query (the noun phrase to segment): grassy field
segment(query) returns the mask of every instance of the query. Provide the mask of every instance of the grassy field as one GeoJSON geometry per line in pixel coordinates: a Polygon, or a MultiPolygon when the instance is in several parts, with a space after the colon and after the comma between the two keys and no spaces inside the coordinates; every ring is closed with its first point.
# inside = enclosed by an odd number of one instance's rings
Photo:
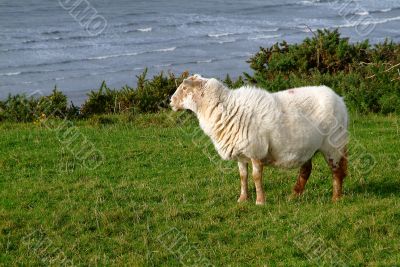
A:
{"type": "Polygon", "coordinates": [[[261,207],[255,205],[254,185],[250,182],[251,201],[241,204],[236,203],[239,192],[239,179],[235,164],[221,161],[207,139],[201,133],[193,116],[167,113],[152,115],[142,115],[132,118],[120,117],[98,117],[87,121],[68,124],[61,122],[44,121],[43,125],[0,123],[0,265],[64,265],[99,266],[112,265],[147,266],[211,265],[220,266],[389,266],[400,265],[400,122],[398,117],[366,116],[352,115],[350,129],[352,142],[359,144],[350,148],[350,174],[345,183],[343,200],[335,204],[331,203],[332,181],[328,167],[320,155],[314,161],[314,169],[303,197],[295,200],[288,200],[298,170],[265,169],[264,176],[267,204],[261,207]],[[369,155],[373,160],[368,161],[357,156],[361,154],[369,155]],[[84,155],[81,151],[95,148],[95,152],[84,155]]]}

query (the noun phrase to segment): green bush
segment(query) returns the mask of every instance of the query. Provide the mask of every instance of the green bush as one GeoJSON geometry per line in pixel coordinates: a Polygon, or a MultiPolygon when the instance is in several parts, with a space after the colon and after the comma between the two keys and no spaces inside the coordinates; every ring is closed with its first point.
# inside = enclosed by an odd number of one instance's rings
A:
{"type": "Polygon", "coordinates": [[[76,118],[79,114],[79,109],[73,105],[68,106],[66,96],[56,88],[54,88],[51,94],[47,96],[41,96],[37,97],[31,96],[29,97],[24,94],[10,95],[8,97],[5,101],[0,101],[0,120],[5,120],[19,122],[29,122],[38,120],[41,118],[76,118]]]}
{"type": "Polygon", "coordinates": [[[171,73],[165,75],[162,71],[160,74],[156,75],[150,80],[147,79],[147,68],[141,75],[137,76],[137,87],[133,88],[126,85],[121,90],[109,89],[104,81],[98,91],[93,90],[88,94],[88,98],[81,108],[81,115],[84,117],[89,117],[98,114],[108,114],[131,113],[140,112],[138,113],[155,112],[168,107],[168,101],[169,99],[175,91],[178,85],[182,82],[184,78],[188,77],[188,72],[184,72],[178,77],[171,73]]]}
{"type": "Polygon", "coordinates": [[[164,108],[168,107],[169,98],[172,96],[176,89],[183,80],[189,76],[188,72],[184,72],[181,76],[177,77],[172,73],[169,73],[166,77],[162,72],[158,75],[154,76],[152,80],[146,80],[147,68],[144,73],[138,77],[138,83],[137,88],[134,95],[134,105],[137,112],[156,112],[164,108]]]}
{"type": "Polygon", "coordinates": [[[82,116],[87,117],[92,115],[108,113],[115,113],[118,106],[116,102],[118,92],[107,87],[106,83],[107,82],[103,81],[98,91],[92,90],[88,95],[87,99],[81,108],[81,112],[82,116]]]}
{"type": "Polygon", "coordinates": [[[371,46],[367,40],[359,43],[350,43],[348,38],[341,38],[339,31],[318,30],[312,38],[307,38],[300,44],[277,43],[268,48],[262,48],[249,60],[250,66],[254,71],[252,75],[244,73],[246,81],[273,92],[293,87],[307,85],[319,85],[323,84],[333,88],[338,93],[345,97],[346,102],[350,109],[365,113],[370,112],[391,113],[400,112],[400,73],[399,69],[400,57],[400,45],[388,40],[382,43],[371,46]]]}
{"type": "Polygon", "coordinates": [[[237,80],[236,81],[232,80],[229,74],[227,74],[225,78],[224,82],[226,86],[233,89],[238,88],[244,85],[245,83],[242,77],[243,76],[239,76],[237,80]]]}
{"type": "Polygon", "coordinates": [[[26,96],[27,95],[22,94],[18,94],[13,96],[9,95],[5,101],[1,103],[0,116],[0,120],[5,120],[19,122],[33,121],[35,115],[33,111],[37,105],[37,100],[31,99],[26,96]]]}

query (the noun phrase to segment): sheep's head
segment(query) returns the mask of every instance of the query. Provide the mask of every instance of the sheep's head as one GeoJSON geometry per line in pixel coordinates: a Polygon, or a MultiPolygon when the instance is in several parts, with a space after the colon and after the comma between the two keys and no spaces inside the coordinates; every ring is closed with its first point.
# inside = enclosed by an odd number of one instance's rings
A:
{"type": "Polygon", "coordinates": [[[176,111],[184,109],[189,109],[195,112],[197,111],[198,104],[203,95],[204,95],[205,85],[207,83],[208,79],[202,77],[198,74],[191,76],[184,80],[181,85],[177,88],[176,92],[172,95],[170,104],[173,110],[176,111]]]}

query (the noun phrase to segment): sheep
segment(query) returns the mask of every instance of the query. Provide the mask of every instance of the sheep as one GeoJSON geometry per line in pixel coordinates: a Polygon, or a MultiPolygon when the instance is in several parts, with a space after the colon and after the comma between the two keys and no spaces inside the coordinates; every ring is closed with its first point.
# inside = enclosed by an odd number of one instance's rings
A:
{"type": "Polygon", "coordinates": [[[245,86],[235,90],[230,90],[215,78],[206,79],[197,74],[184,80],[171,97],[170,105],[174,111],[186,109],[194,112],[204,133],[210,137],[219,155],[225,160],[234,160],[238,162],[241,189],[238,203],[248,200],[248,164],[252,163],[252,174],[256,190],[256,204],[261,205],[265,203],[265,196],[262,184],[263,169],[264,165],[286,168],[292,168],[301,167],[291,197],[296,197],[302,194],[312,169],[312,158],[318,151],[322,153],[333,174],[333,191],[332,198],[334,202],[340,199],[342,195],[342,184],[347,172],[347,163],[346,146],[348,142],[348,114],[343,99],[327,86],[314,86],[295,88],[273,93],[255,87],[245,86]]]}

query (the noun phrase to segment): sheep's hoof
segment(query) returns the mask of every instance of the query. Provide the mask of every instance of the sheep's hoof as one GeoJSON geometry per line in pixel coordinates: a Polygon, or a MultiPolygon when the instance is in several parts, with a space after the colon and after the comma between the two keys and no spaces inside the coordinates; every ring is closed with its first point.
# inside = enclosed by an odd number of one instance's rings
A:
{"type": "Polygon", "coordinates": [[[264,205],[265,204],[265,200],[257,200],[256,203],[256,205],[264,205]]]}
{"type": "Polygon", "coordinates": [[[333,196],[332,198],[332,202],[335,203],[341,200],[341,196],[340,195],[338,196],[333,196]]]}
{"type": "Polygon", "coordinates": [[[293,192],[288,196],[288,200],[290,201],[294,200],[298,198],[302,195],[302,191],[301,193],[297,192],[293,191],[295,192],[293,192]]]}
{"type": "Polygon", "coordinates": [[[247,201],[248,197],[247,195],[240,195],[240,196],[237,201],[238,203],[247,201]]]}

